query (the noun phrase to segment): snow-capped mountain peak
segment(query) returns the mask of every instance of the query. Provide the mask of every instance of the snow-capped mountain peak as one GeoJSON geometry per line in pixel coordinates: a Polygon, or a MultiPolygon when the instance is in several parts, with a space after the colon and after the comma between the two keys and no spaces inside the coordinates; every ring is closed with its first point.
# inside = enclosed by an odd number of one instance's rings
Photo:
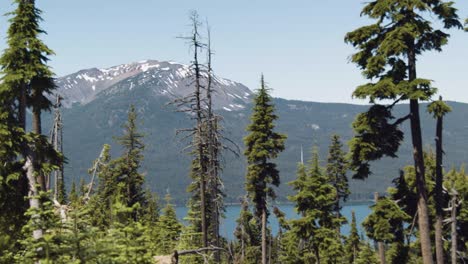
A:
{"type": "MultiPolygon", "coordinates": [[[[126,64],[124,64],[102,69],[94,68],[83,70],[57,79],[58,93],[64,98],[63,105],[68,108],[77,103],[83,105],[92,101],[99,96],[111,96],[120,92],[136,90],[137,89],[145,89],[153,96],[164,96],[173,99],[183,97],[187,95],[193,91],[193,70],[187,65],[181,64],[174,62],[151,60],[147,60],[126,64]]],[[[252,93],[247,87],[239,83],[226,79],[218,77],[213,77],[213,101],[215,109],[223,109],[227,111],[232,111],[243,109],[250,100],[252,93]]],[[[202,73],[202,77],[207,77],[207,73],[202,73]]]]}

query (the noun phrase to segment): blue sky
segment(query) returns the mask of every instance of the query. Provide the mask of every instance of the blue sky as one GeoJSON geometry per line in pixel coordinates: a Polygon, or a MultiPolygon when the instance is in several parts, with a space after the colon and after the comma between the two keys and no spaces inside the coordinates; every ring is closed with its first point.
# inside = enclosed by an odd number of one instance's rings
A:
{"type": "MultiPolygon", "coordinates": [[[[185,63],[190,61],[189,49],[183,40],[176,38],[190,31],[188,16],[190,10],[196,9],[202,18],[208,19],[212,29],[212,41],[215,52],[214,67],[218,75],[240,82],[253,89],[258,87],[260,73],[264,73],[275,97],[313,101],[328,102],[363,103],[350,97],[355,87],[364,82],[356,66],[348,62],[348,58],[353,52],[353,48],[344,43],[343,38],[347,32],[368,22],[359,16],[363,1],[345,0],[312,1],[308,0],[273,1],[269,0],[241,0],[231,1],[209,0],[79,0],[36,1],[44,13],[42,27],[49,33],[42,38],[56,53],[50,64],[59,77],[84,68],[105,67],[147,59],[170,60],[185,63]]],[[[433,79],[445,99],[468,103],[468,34],[455,30],[450,32],[452,37],[442,53],[429,53],[420,58],[418,68],[419,76],[433,79]]],[[[8,26],[6,17],[1,17],[0,22],[0,50],[5,49],[5,33],[8,26]]],[[[468,17],[468,0],[457,0],[456,5],[462,18],[468,17]]],[[[0,14],[13,10],[12,1],[2,0],[0,4],[0,14]]]]}

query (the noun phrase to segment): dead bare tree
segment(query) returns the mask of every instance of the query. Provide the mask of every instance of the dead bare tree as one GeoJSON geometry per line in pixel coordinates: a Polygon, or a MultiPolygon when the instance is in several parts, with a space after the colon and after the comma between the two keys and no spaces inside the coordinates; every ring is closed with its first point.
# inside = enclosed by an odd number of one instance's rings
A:
{"type": "MultiPolygon", "coordinates": [[[[50,142],[54,149],[59,153],[63,153],[63,129],[62,115],[60,110],[61,106],[61,100],[63,99],[60,95],[56,95],[56,101],[54,107],[54,120],[52,128],[50,134],[50,142]]],[[[58,169],[53,171],[51,175],[46,175],[46,186],[47,190],[50,190],[51,180],[52,175],[54,186],[54,194],[53,198],[62,205],[65,201],[65,192],[64,173],[63,164],[61,163],[58,169]]]]}
{"type": "MultiPolygon", "coordinates": [[[[176,134],[184,133],[183,140],[190,139],[190,141],[184,150],[189,150],[193,158],[193,174],[195,187],[191,190],[200,204],[200,229],[202,236],[202,246],[205,248],[209,246],[221,247],[221,241],[219,232],[220,222],[224,208],[224,186],[220,176],[222,153],[225,149],[237,155],[239,151],[237,145],[223,135],[221,123],[222,117],[214,113],[213,96],[215,92],[216,78],[213,72],[212,63],[211,33],[207,22],[207,43],[203,42],[200,32],[202,25],[197,14],[194,10],[190,16],[192,31],[189,37],[180,37],[188,42],[193,52],[193,60],[190,66],[190,81],[188,85],[193,87],[193,92],[182,98],[175,99],[171,104],[175,106],[178,112],[182,112],[188,114],[194,122],[193,127],[176,130],[176,134]],[[207,58],[206,63],[202,63],[200,59],[205,52],[207,58]]],[[[215,263],[220,261],[220,252],[214,251],[215,263]]]]}

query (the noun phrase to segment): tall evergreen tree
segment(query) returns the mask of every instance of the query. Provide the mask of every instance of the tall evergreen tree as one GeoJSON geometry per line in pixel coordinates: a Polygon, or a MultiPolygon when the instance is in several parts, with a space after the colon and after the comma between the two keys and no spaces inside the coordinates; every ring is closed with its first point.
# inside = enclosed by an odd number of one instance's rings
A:
{"type": "Polygon", "coordinates": [[[367,112],[359,115],[353,125],[357,134],[350,143],[352,161],[351,166],[356,172],[355,177],[364,178],[370,174],[369,161],[379,159],[384,156],[394,157],[403,138],[403,132],[399,129],[399,125],[406,120],[410,120],[418,198],[418,221],[422,256],[425,264],[433,264],[431,247],[429,214],[427,204],[428,196],[425,179],[420,118],[419,113],[419,101],[428,101],[437,90],[431,85],[431,80],[418,78],[416,70],[416,57],[426,51],[434,50],[439,51],[447,42],[449,35],[441,30],[435,29],[433,24],[426,18],[435,17],[445,29],[462,26],[452,2],[447,2],[440,0],[412,0],[408,1],[386,0],[375,0],[365,4],[361,14],[377,22],[368,26],[361,27],[347,34],[344,40],[360,50],[352,56],[352,61],[361,68],[366,78],[376,81],[359,86],[352,95],[362,99],[368,99],[373,104],[367,112]],[[391,123],[394,117],[392,113],[395,103],[409,99],[409,114],[391,123]],[[379,100],[394,100],[388,107],[378,103],[379,100]]]}
{"type": "Polygon", "coordinates": [[[117,163],[116,168],[119,175],[117,181],[126,183],[123,185],[126,190],[122,190],[126,200],[127,206],[131,207],[138,202],[143,207],[146,203],[146,199],[144,188],[143,190],[144,176],[139,171],[143,157],[142,151],[144,150],[143,138],[143,134],[139,133],[137,129],[137,113],[134,105],[131,105],[129,109],[127,122],[123,125],[124,131],[124,135],[118,138],[117,139],[120,144],[123,148],[124,154],[116,161],[117,163]]]}
{"type": "MultiPolygon", "coordinates": [[[[335,214],[338,222],[339,221],[345,222],[345,220],[341,215],[341,206],[340,204],[341,200],[345,202],[347,199],[350,193],[348,181],[346,174],[348,165],[345,157],[345,153],[342,149],[342,144],[338,135],[333,135],[331,140],[331,144],[329,148],[329,152],[327,161],[326,172],[330,182],[336,191],[335,214]]],[[[340,225],[336,226],[339,232],[340,225]]]]}
{"type": "MultiPolygon", "coordinates": [[[[47,64],[49,56],[53,53],[38,37],[45,32],[39,27],[41,11],[36,8],[33,0],[16,0],[17,9],[9,14],[11,17],[7,40],[8,45],[0,59],[2,71],[0,94],[2,106],[0,112],[2,121],[6,121],[7,131],[13,136],[14,144],[9,146],[14,152],[8,154],[5,158],[7,163],[13,162],[15,165],[19,159],[18,154],[23,155],[23,166],[15,167],[15,171],[11,171],[12,167],[7,165],[10,174],[17,175],[13,178],[9,177],[18,194],[24,195],[25,186],[29,186],[29,207],[34,209],[35,214],[30,215],[36,221],[40,221],[41,208],[40,191],[46,191],[45,179],[44,175],[50,171],[52,165],[59,165],[61,161],[60,155],[53,151],[45,137],[41,135],[41,112],[50,109],[52,103],[47,97],[56,88],[53,79],[53,74],[47,64]],[[31,108],[32,116],[32,133],[26,133],[26,111],[27,107],[31,108]]],[[[38,229],[33,231],[33,239],[40,240],[44,234],[40,223],[34,224],[38,229]]]]}
{"type": "Polygon", "coordinates": [[[446,103],[442,101],[442,97],[437,101],[432,102],[428,107],[428,112],[431,113],[436,120],[436,133],[435,137],[436,149],[436,157],[435,180],[434,197],[436,210],[435,229],[435,240],[436,256],[437,264],[444,264],[445,262],[443,239],[443,208],[444,204],[443,191],[443,165],[442,161],[443,151],[442,143],[443,127],[443,117],[452,110],[446,103]]]}
{"type": "Polygon", "coordinates": [[[246,129],[249,133],[244,139],[246,148],[244,153],[247,158],[248,165],[246,179],[246,189],[250,198],[255,206],[255,215],[261,219],[262,235],[262,264],[267,264],[267,241],[266,241],[268,210],[268,198],[275,199],[276,196],[272,186],[278,186],[280,182],[279,172],[272,160],[276,158],[280,152],[284,150],[285,135],[274,132],[275,125],[274,121],[278,118],[275,114],[271,96],[268,93],[268,89],[265,83],[263,75],[261,76],[261,85],[254,99],[254,103],[253,112],[251,116],[251,122],[246,129]]]}

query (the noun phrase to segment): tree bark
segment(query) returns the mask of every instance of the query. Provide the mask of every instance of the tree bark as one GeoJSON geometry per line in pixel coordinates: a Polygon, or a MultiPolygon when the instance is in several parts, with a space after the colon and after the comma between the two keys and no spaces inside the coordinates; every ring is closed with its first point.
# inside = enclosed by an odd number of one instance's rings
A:
{"type": "Polygon", "coordinates": [[[457,198],[456,191],[454,190],[452,191],[451,208],[451,258],[451,262],[452,264],[456,264],[457,262],[457,227],[456,229],[457,223],[456,215],[457,213],[457,198]]]}
{"type": "MultiPolygon", "coordinates": [[[[40,135],[42,134],[41,115],[41,110],[39,109],[34,108],[33,110],[32,123],[32,130],[36,135],[40,135]]],[[[39,171],[36,172],[37,176],[37,183],[42,191],[46,191],[47,189],[46,182],[44,174],[39,171]]],[[[35,153],[35,162],[33,162],[33,167],[34,165],[35,164],[39,164],[43,162],[42,157],[41,159],[40,153],[35,153]]]]}
{"type": "Polygon", "coordinates": [[[444,264],[443,234],[443,229],[442,231],[443,223],[443,205],[442,186],[443,182],[442,165],[442,158],[443,154],[442,143],[443,117],[439,116],[437,119],[436,132],[436,163],[435,198],[436,211],[435,234],[436,258],[437,264],[444,264]]]}
{"type": "MultiPolygon", "coordinates": [[[[29,199],[30,207],[38,211],[40,208],[39,191],[37,187],[37,183],[36,178],[34,174],[35,170],[33,165],[34,157],[33,153],[29,153],[26,159],[26,162],[22,169],[26,171],[26,175],[29,182],[29,199]]],[[[42,238],[43,234],[43,230],[39,228],[33,231],[33,238],[37,240],[38,239],[42,238]]],[[[39,220],[40,222],[39,216],[37,212],[31,216],[32,221],[38,225],[39,220]]]]}
{"type": "MultiPolygon", "coordinates": [[[[410,99],[410,117],[413,152],[413,156],[416,175],[416,185],[418,200],[418,221],[422,258],[424,264],[433,264],[433,260],[430,233],[430,225],[427,201],[427,192],[425,178],[425,170],[423,157],[421,123],[420,125],[419,103],[418,99],[410,99]]],[[[408,59],[409,77],[410,82],[416,80],[416,55],[413,41],[409,45],[408,59]]]]}
{"type": "Polygon", "coordinates": [[[262,264],[267,264],[267,245],[266,236],[266,232],[267,218],[265,205],[264,208],[262,210],[262,231],[261,229],[262,235],[262,264]]]}
{"type": "MultiPolygon", "coordinates": [[[[382,241],[378,241],[377,243],[378,245],[378,249],[379,259],[381,264],[386,264],[385,251],[385,246],[383,242],[382,241]]],[[[374,199],[375,203],[377,203],[379,199],[379,194],[380,193],[376,192],[374,194],[374,199]]]]}

